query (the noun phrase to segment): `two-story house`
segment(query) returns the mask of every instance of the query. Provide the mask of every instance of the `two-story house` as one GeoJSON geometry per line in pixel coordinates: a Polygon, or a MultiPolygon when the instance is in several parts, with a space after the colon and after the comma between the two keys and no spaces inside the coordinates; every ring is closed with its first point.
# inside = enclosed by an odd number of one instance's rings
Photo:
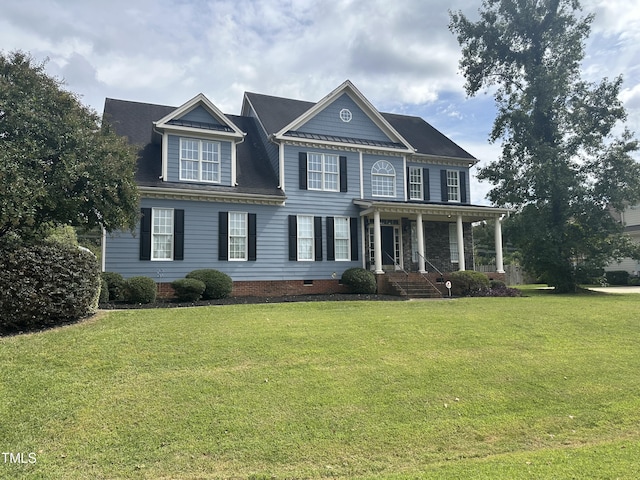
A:
{"type": "MultiPolygon", "coordinates": [[[[164,285],[199,268],[213,268],[226,273],[234,280],[234,295],[266,295],[340,291],[339,278],[348,267],[366,267],[380,276],[400,270],[435,274],[473,268],[471,222],[504,216],[507,210],[470,204],[469,170],[478,160],[420,118],[379,112],[348,80],[317,103],[245,92],[240,116],[224,114],[201,93],[178,108],[107,99],[103,118],[140,150],[137,175],[141,196],[141,219],[138,231],[104,235],[103,268],[126,276],[147,275],[164,285]]],[[[496,222],[497,270],[502,272],[500,222],[496,222]]]]}

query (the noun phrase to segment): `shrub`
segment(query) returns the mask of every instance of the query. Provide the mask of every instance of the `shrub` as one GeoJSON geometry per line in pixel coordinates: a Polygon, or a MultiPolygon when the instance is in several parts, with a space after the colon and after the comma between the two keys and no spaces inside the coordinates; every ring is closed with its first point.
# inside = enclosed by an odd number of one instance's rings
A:
{"type": "Polygon", "coordinates": [[[622,270],[617,271],[609,271],[605,272],[606,282],[611,285],[628,285],[629,276],[630,276],[629,272],[622,270]]]}
{"type": "Polygon", "coordinates": [[[199,280],[205,284],[205,289],[201,297],[206,300],[225,298],[230,295],[233,287],[233,283],[231,277],[217,270],[211,269],[203,269],[190,272],[186,277],[187,278],[199,280]]]}
{"type": "Polygon", "coordinates": [[[0,330],[7,332],[21,331],[51,326],[78,320],[95,312],[99,293],[100,283],[99,268],[96,258],[90,253],[73,246],[54,243],[44,243],[36,245],[15,245],[11,248],[0,247],[0,330]]]}
{"type": "Polygon", "coordinates": [[[634,276],[633,277],[629,277],[628,284],[628,285],[633,286],[640,286],[640,277],[634,276]]]}
{"type": "Polygon", "coordinates": [[[515,288],[511,288],[503,285],[499,286],[493,287],[489,289],[482,289],[475,292],[472,296],[487,297],[522,297],[522,292],[515,288]]]}
{"type": "Polygon", "coordinates": [[[100,281],[101,282],[100,286],[100,290],[99,303],[104,303],[109,302],[109,292],[108,285],[104,278],[101,278],[100,281]]]}
{"type": "Polygon", "coordinates": [[[124,298],[126,282],[125,281],[121,274],[113,272],[103,272],[101,275],[102,279],[106,282],[108,294],[106,301],[122,301],[124,298]]]}
{"type": "Polygon", "coordinates": [[[188,302],[196,301],[200,299],[206,287],[205,283],[199,280],[192,278],[184,278],[173,281],[171,284],[176,294],[177,301],[188,302]]]}
{"type": "Polygon", "coordinates": [[[375,275],[371,271],[358,267],[346,269],[343,274],[341,280],[344,285],[348,286],[352,293],[365,294],[372,294],[376,293],[377,287],[375,275]]]}
{"type": "Polygon", "coordinates": [[[151,278],[143,276],[138,276],[127,279],[125,285],[125,300],[129,303],[133,303],[146,304],[155,302],[157,294],[157,287],[155,281],[151,278]]]}
{"type": "Polygon", "coordinates": [[[498,280],[490,280],[490,289],[504,288],[506,286],[505,282],[498,280]]]}
{"type": "Polygon", "coordinates": [[[488,290],[490,286],[490,282],[486,274],[479,272],[466,270],[464,271],[453,272],[450,277],[452,284],[452,294],[458,296],[473,296],[479,294],[484,290],[488,290]]]}

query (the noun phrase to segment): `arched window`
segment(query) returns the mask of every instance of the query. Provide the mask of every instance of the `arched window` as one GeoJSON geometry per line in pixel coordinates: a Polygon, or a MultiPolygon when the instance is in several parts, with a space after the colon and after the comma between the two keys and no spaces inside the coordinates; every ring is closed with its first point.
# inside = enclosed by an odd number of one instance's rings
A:
{"type": "Polygon", "coordinates": [[[395,187],[396,175],[395,170],[392,164],[385,160],[378,160],[373,166],[371,171],[372,193],[373,196],[386,197],[395,197],[395,187]]]}

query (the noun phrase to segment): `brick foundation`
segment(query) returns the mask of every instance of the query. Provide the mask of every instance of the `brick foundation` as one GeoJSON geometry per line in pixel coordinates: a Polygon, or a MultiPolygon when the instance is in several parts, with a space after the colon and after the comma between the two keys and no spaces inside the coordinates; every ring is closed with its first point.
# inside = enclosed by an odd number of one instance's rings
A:
{"type": "MultiPolygon", "coordinates": [[[[236,297],[256,296],[257,297],[275,297],[295,295],[346,293],[349,291],[347,287],[332,279],[333,280],[296,280],[274,281],[234,281],[231,296],[236,297]]],[[[158,297],[167,299],[172,298],[175,294],[173,289],[169,283],[158,283],[158,297]]]]}

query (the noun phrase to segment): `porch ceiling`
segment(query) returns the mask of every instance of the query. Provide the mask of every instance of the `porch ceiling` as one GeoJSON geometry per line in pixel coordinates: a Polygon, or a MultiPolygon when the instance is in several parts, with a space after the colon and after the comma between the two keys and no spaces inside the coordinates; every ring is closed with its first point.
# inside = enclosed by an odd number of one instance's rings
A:
{"type": "Polygon", "coordinates": [[[401,202],[367,201],[368,200],[354,200],[354,204],[362,208],[359,216],[364,216],[369,215],[377,211],[383,214],[389,214],[407,216],[415,216],[421,212],[424,221],[435,221],[454,222],[459,214],[464,222],[476,222],[500,217],[512,211],[505,208],[472,205],[454,204],[424,204],[401,202]]]}

